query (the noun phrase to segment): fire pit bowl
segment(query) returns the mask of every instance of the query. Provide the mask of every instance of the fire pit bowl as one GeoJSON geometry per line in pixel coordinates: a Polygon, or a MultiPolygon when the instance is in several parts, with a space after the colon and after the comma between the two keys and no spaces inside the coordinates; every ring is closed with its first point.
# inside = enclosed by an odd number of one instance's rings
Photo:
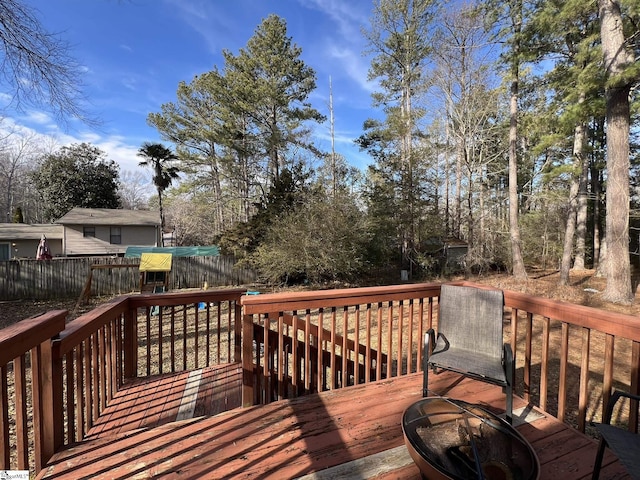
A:
{"type": "Polygon", "coordinates": [[[427,397],[413,404],[403,413],[402,426],[406,445],[423,478],[431,480],[451,479],[456,480],[534,480],[539,479],[540,465],[532,447],[517,430],[505,421],[482,407],[461,401],[440,397],[427,397]]]}

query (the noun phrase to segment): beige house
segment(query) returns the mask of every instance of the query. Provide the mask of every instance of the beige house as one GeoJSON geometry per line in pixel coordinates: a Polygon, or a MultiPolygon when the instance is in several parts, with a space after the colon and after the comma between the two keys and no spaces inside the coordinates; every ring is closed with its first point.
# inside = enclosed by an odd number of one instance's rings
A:
{"type": "Polygon", "coordinates": [[[123,255],[129,246],[160,246],[160,219],[159,212],[153,211],[110,209],[74,208],[55,222],[63,227],[62,254],[68,256],[123,255]]]}
{"type": "Polygon", "coordinates": [[[43,235],[46,237],[52,256],[56,257],[62,255],[63,249],[63,232],[64,228],[62,225],[48,224],[29,224],[7,223],[0,223],[0,261],[22,258],[35,258],[36,256],[38,245],[43,235]]]}

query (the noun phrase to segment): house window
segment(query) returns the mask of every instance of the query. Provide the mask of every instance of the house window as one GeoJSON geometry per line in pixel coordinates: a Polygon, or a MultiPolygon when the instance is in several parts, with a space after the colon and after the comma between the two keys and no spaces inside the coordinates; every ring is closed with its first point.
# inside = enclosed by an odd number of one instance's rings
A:
{"type": "Polygon", "coordinates": [[[95,237],[95,228],[94,226],[90,226],[90,227],[85,226],[84,228],[83,226],[83,236],[86,237],[95,237]]]}
{"type": "Polygon", "coordinates": [[[150,271],[148,272],[144,272],[146,273],[145,278],[145,283],[150,284],[152,284],[165,283],[166,279],[166,272],[162,271],[158,272],[154,272],[150,271]]]}
{"type": "Polygon", "coordinates": [[[113,244],[121,244],[121,227],[110,227],[110,243],[113,244]]]}
{"type": "Polygon", "coordinates": [[[11,250],[10,251],[11,245],[8,243],[0,243],[0,260],[2,261],[6,260],[10,260],[11,256],[10,254],[11,250]]]}

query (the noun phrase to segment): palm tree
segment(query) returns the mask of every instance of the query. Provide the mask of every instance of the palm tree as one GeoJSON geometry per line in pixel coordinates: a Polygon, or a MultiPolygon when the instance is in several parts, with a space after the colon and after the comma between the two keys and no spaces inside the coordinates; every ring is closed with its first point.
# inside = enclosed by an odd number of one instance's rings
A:
{"type": "Polygon", "coordinates": [[[173,180],[179,177],[179,171],[178,167],[170,165],[170,162],[177,160],[178,158],[170,149],[159,143],[145,142],[138,151],[137,155],[146,159],[138,164],[141,166],[151,168],[154,173],[152,180],[157,189],[161,223],[161,245],[164,246],[163,235],[165,224],[162,197],[162,192],[170,186],[173,180]]]}

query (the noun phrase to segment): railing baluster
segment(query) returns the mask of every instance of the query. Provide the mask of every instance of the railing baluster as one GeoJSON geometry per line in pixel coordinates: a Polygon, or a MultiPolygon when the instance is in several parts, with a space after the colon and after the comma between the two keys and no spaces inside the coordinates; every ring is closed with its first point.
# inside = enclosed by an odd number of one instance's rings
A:
{"type": "Polygon", "coordinates": [[[605,341],[605,352],[604,363],[602,395],[603,397],[603,412],[606,411],[610,398],[613,385],[613,372],[614,354],[615,336],[608,334],[607,333],[605,341]]]}
{"type": "Polygon", "coordinates": [[[377,311],[377,350],[376,373],[376,380],[380,380],[382,375],[382,326],[383,308],[382,310],[383,303],[379,301],[377,311]]]}
{"type": "MultiPolygon", "coordinates": [[[[286,358],[284,340],[284,330],[283,313],[280,311],[277,321],[277,339],[278,337],[277,364],[278,398],[279,399],[285,398],[285,382],[284,373],[287,369],[288,359],[286,358]]],[[[293,332],[293,337],[294,339],[292,351],[293,361],[293,370],[291,374],[291,382],[294,394],[295,397],[297,392],[298,370],[297,351],[295,340],[296,334],[295,319],[294,321],[293,332]]]]}
{"type": "Polygon", "coordinates": [[[581,360],[580,383],[580,388],[578,410],[578,429],[584,433],[586,424],[586,415],[588,403],[589,391],[589,372],[590,350],[591,330],[583,327],[582,329],[582,343],[581,360]]]}
{"type": "Polygon", "coordinates": [[[182,312],[182,361],[183,359],[182,366],[182,370],[187,370],[188,360],[188,331],[187,312],[186,305],[183,305],[182,312]]]}
{"type": "MultiPolygon", "coordinates": [[[[313,387],[312,358],[312,346],[315,341],[311,329],[311,318],[310,314],[306,314],[304,324],[305,325],[304,332],[304,347],[305,351],[304,358],[304,377],[305,375],[304,388],[305,394],[310,393],[313,387]]],[[[297,311],[293,310],[293,324],[297,324],[298,320],[297,311]]]]}
{"type": "Polygon", "coordinates": [[[92,397],[93,393],[92,388],[92,379],[91,370],[92,366],[91,359],[91,336],[89,338],[83,341],[83,368],[84,382],[83,386],[85,390],[83,393],[84,403],[84,408],[85,426],[82,433],[83,437],[93,425],[92,408],[92,397]]]}
{"type": "Polygon", "coordinates": [[[106,408],[107,402],[107,373],[106,368],[107,364],[106,359],[106,324],[96,334],[98,341],[98,352],[99,356],[98,365],[100,390],[99,395],[100,400],[99,403],[100,408],[98,415],[106,408]]]}
{"type": "Polygon", "coordinates": [[[263,317],[263,336],[264,345],[263,360],[263,376],[265,384],[263,388],[264,394],[264,402],[269,404],[272,400],[271,391],[271,383],[269,359],[269,355],[271,350],[270,333],[270,319],[267,313],[263,317]]]}
{"type": "Polygon", "coordinates": [[[91,397],[92,411],[92,426],[99,417],[100,409],[100,368],[98,342],[98,332],[96,331],[91,337],[91,353],[92,393],[91,397]]]}
{"type": "Polygon", "coordinates": [[[75,408],[74,381],[78,376],[76,367],[74,364],[74,351],[66,353],[64,357],[65,359],[66,383],[65,389],[66,397],[66,410],[66,423],[67,439],[69,443],[73,442],[76,438],[76,412],[75,408]]]}
{"type": "Polygon", "coordinates": [[[407,363],[407,374],[414,372],[413,365],[414,340],[413,336],[414,328],[414,300],[410,298],[409,303],[409,312],[408,317],[409,321],[408,332],[408,340],[407,363]]]}
{"type": "Polygon", "coordinates": [[[9,370],[6,365],[0,365],[0,469],[4,470],[8,470],[11,468],[10,453],[11,451],[9,429],[9,414],[8,416],[9,406],[8,381],[9,370]]]}
{"type": "Polygon", "coordinates": [[[531,401],[531,381],[532,351],[533,321],[533,314],[527,311],[527,316],[525,340],[525,353],[523,375],[523,382],[524,398],[527,402],[531,401]]]}
{"type": "Polygon", "coordinates": [[[157,318],[158,326],[158,338],[157,342],[158,356],[158,363],[159,373],[162,374],[163,372],[163,331],[164,315],[163,317],[164,308],[158,306],[158,314],[157,318]]]}
{"type": "Polygon", "coordinates": [[[393,301],[389,301],[387,305],[387,361],[386,378],[392,378],[393,349],[393,301]]]}
{"type": "Polygon", "coordinates": [[[371,352],[372,322],[372,304],[368,303],[366,307],[366,340],[364,366],[365,364],[365,382],[367,383],[371,381],[371,374],[373,366],[373,361],[371,352]]]}
{"type": "Polygon", "coordinates": [[[170,334],[171,338],[170,341],[171,363],[171,373],[174,373],[176,370],[176,343],[175,320],[176,322],[175,315],[175,306],[171,306],[170,325],[170,334]]]}
{"type": "Polygon", "coordinates": [[[557,418],[564,422],[565,418],[566,410],[567,384],[568,361],[569,347],[569,325],[563,322],[561,326],[561,339],[560,364],[560,369],[558,391],[558,413],[557,418]]]}
{"type": "MultiPolygon", "coordinates": [[[[211,306],[209,302],[207,302],[205,311],[206,313],[206,321],[205,319],[206,324],[205,328],[206,344],[206,365],[210,365],[211,341],[211,306]]],[[[218,339],[220,336],[218,328],[218,339]]],[[[220,363],[219,358],[217,363],[220,363]]]]}
{"type": "Polygon", "coordinates": [[[80,441],[83,437],[86,431],[85,426],[85,414],[86,396],[84,390],[84,361],[83,348],[84,342],[82,342],[74,348],[75,364],[75,380],[76,402],[76,411],[77,425],[75,441],[80,441]]]}
{"type": "Polygon", "coordinates": [[[348,306],[344,305],[343,308],[342,337],[341,354],[342,354],[341,379],[341,386],[345,387],[349,385],[348,363],[349,359],[348,343],[348,327],[349,315],[348,306]]]}
{"type": "Polygon", "coordinates": [[[422,369],[422,359],[424,336],[425,332],[424,317],[424,299],[420,296],[418,311],[419,311],[418,316],[419,325],[418,328],[417,351],[416,358],[417,356],[416,365],[416,372],[420,372],[422,369]]]}
{"type": "MultiPolygon", "coordinates": [[[[360,347],[361,343],[360,330],[360,325],[361,321],[360,316],[360,305],[355,305],[355,330],[354,367],[354,384],[358,386],[361,382],[361,370],[360,366],[361,364],[360,357],[361,359],[360,347]]],[[[363,361],[362,363],[363,367],[365,364],[363,361]]]]}
{"type": "Polygon", "coordinates": [[[512,308],[510,331],[510,345],[512,350],[513,356],[513,369],[514,367],[513,376],[513,380],[516,384],[516,372],[517,358],[518,320],[518,313],[519,313],[517,308],[512,308]]]}
{"type": "MultiPolygon", "coordinates": [[[[147,376],[151,375],[151,347],[152,343],[151,338],[151,311],[152,307],[147,306],[146,311],[146,329],[145,333],[146,341],[146,374],[147,376]]],[[[162,310],[162,306],[157,306],[158,310],[162,310]]]]}
{"type": "MultiPolygon", "coordinates": [[[[403,376],[403,337],[404,333],[403,329],[404,319],[404,304],[403,300],[400,300],[398,310],[398,320],[397,337],[398,341],[397,362],[397,371],[396,376],[403,376]]],[[[391,346],[393,341],[391,338],[390,343],[391,346]]]]}
{"type": "Polygon", "coordinates": [[[550,319],[547,316],[543,318],[542,333],[542,343],[541,362],[540,385],[540,407],[547,412],[548,378],[549,352],[550,319]]]}
{"type": "Polygon", "coordinates": [[[27,422],[28,416],[26,411],[27,407],[27,385],[25,361],[24,355],[15,358],[13,362],[14,384],[14,393],[16,400],[15,407],[16,435],[17,463],[19,469],[23,470],[28,467],[28,436],[27,422]]]}
{"type": "MultiPolygon", "coordinates": [[[[324,390],[325,382],[325,373],[326,369],[323,354],[325,350],[324,329],[324,312],[321,307],[318,312],[318,334],[317,357],[317,383],[316,388],[318,393],[324,390]]],[[[306,316],[310,316],[310,309],[306,309],[306,316]]]]}
{"type": "Polygon", "coordinates": [[[199,328],[199,303],[195,303],[194,306],[195,310],[194,317],[194,345],[195,365],[195,369],[199,369],[199,328]]]}
{"type": "Polygon", "coordinates": [[[330,359],[331,379],[330,388],[333,389],[337,388],[337,376],[336,355],[336,308],[332,306],[331,313],[331,354],[330,359]]]}

